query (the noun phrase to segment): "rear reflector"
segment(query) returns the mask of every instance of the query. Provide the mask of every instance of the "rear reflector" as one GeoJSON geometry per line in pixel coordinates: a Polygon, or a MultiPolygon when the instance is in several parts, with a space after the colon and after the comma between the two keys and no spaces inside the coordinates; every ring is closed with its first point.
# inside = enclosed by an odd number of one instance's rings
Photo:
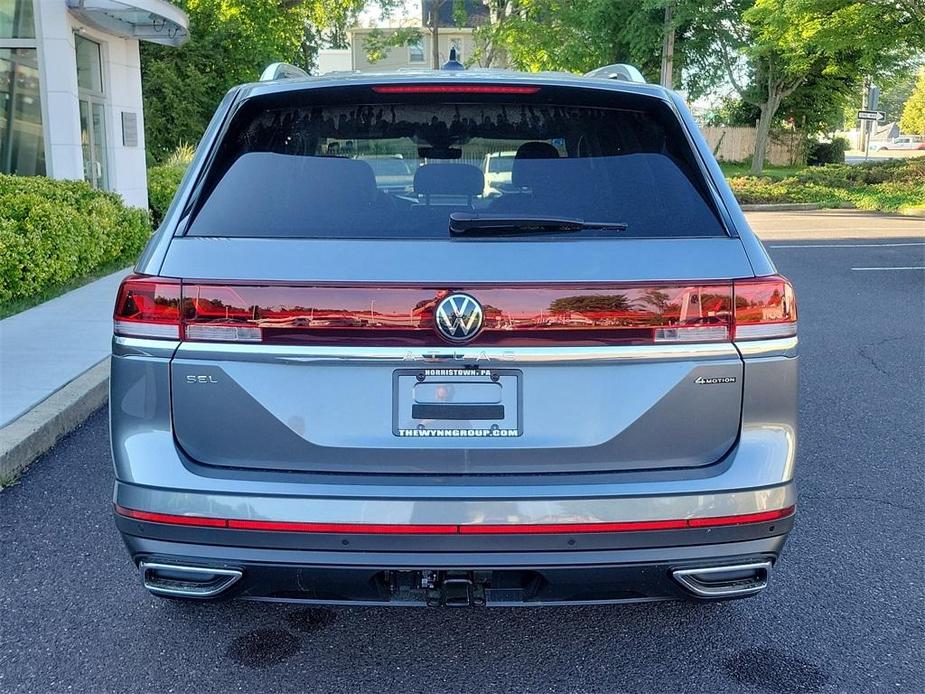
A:
{"type": "Polygon", "coordinates": [[[381,85],[371,87],[374,92],[382,94],[449,93],[488,94],[535,94],[540,90],[540,86],[518,85],[486,85],[464,84],[434,84],[432,85],[381,85]]]}
{"type": "Polygon", "coordinates": [[[117,505],[115,508],[117,514],[137,520],[149,522],[178,525],[205,527],[227,527],[227,521],[222,519],[196,516],[180,516],[169,514],[164,514],[131,509],[127,509],[117,505]]]}
{"type": "Polygon", "coordinates": [[[688,284],[654,283],[597,285],[487,286],[445,288],[401,286],[323,286],[278,284],[194,283],[132,275],[121,286],[114,316],[116,335],[208,342],[246,342],[270,344],[430,347],[442,341],[436,329],[435,308],[450,292],[465,292],[482,305],[482,328],[468,345],[492,347],[639,345],[670,343],[703,343],[783,337],[796,335],[796,307],[792,287],[784,278],[776,276],[742,280],[688,284]]]}
{"type": "Polygon", "coordinates": [[[229,519],[155,513],[130,509],[115,505],[115,513],[129,519],[172,525],[218,527],[230,529],[282,532],[350,534],[427,534],[450,535],[570,534],[635,532],[728,526],[775,521],[794,515],[795,506],[785,508],[749,514],[717,517],[640,521],[584,523],[525,524],[488,524],[468,525],[446,524],[388,524],[296,522],[229,519]]]}

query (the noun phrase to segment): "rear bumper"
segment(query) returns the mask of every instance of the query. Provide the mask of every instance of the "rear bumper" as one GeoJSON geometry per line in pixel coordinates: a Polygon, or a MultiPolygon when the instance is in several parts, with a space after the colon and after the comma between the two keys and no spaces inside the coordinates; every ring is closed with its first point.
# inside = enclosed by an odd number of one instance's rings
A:
{"type": "MultiPolygon", "coordinates": [[[[767,585],[767,573],[776,562],[793,523],[793,516],[774,522],[724,528],[653,532],[582,535],[561,534],[526,537],[424,537],[321,534],[308,536],[286,533],[267,533],[209,528],[181,528],[117,517],[119,529],[136,565],[214,569],[235,577],[207,597],[350,605],[412,605],[470,604],[496,606],[615,603],[673,599],[712,599],[679,580],[676,573],[713,567],[763,567],[751,577],[739,575],[727,581],[733,590],[716,592],[714,599],[751,596],[767,585]]],[[[144,571],[149,588],[178,583],[160,583],[158,570],[144,571]]],[[[181,589],[177,597],[197,597],[192,590],[184,596],[181,589]]],[[[713,579],[708,573],[694,578],[713,579]]]]}
{"type": "MultiPolygon", "coordinates": [[[[698,468],[517,475],[407,475],[304,473],[218,468],[189,460],[174,440],[170,407],[170,348],[153,341],[117,341],[113,360],[112,441],[116,477],[115,504],[153,514],[239,520],[254,524],[358,524],[458,526],[651,523],[666,519],[706,519],[759,513],[792,507],[796,499],[793,472],[796,449],[796,339],[739,346],[746,368],[740,439],[720,461],[698,468]]],[[[488,536],[453,534],[442,536],[264,532],[230,528],[188,528],[119,518],[118,523],[134,561],[226,569],[241,576],[216,596],[358,604],[426,604],[428,595],[406,587],[429,570],[445,581],[448,572],[461,572],[460,583],[491,573],[483,590],[512,590],[520,593],[483,593],[487,604],[545,604],[661,599],[692,596],[671,575],[678,569],[776,561],[793,520],[723,527],[637,532],[550,533],[488,536]]]]}

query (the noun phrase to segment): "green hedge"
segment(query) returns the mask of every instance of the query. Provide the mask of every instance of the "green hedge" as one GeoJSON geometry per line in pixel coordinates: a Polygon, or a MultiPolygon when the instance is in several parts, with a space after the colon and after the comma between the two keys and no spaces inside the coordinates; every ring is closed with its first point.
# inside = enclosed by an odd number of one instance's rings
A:
{"type": "Polygon", "coordinates": [[[855,207],[860,209],[892,212],[925,206],[925,157],[857,165],[835,164],[809,168],[781,179],[745,176],[729,178],[729,182],[739,202],[743,204],[787,203],[816,203],[826,207],[855,207]]]}
{"type": "Polygon", "coordinates": [[[117,194],[94,190],[86,182],[54,180],[42,177],[22,177],[0,174],[0,304],[35,296],[53,287],[90,274],[115,262],[133,263],[152,233],[148,211],[126,207],[117,194]]]}
{"type": "Polygon", "coordinates": [[[845,152],[850,148],[850,144],[847,139],[840,137],[836,137],[830,142],[810,142],[808,145],[806,161],[809,166],[817,166],[827,164],[845,164],[845,152]]]}
{"type": "Polygon", "coordinates": [[[160,225],[184,174],[186,167],[181,165],[164,164],[148,168],[148,198],[152,221],[155,227],[160,225]]]}

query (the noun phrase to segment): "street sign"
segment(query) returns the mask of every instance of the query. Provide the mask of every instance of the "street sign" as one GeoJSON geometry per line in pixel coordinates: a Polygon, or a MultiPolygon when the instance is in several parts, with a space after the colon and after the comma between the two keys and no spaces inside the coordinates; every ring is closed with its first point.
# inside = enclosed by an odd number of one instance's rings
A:
{"type": "Polygon", "coordinates": [[[882,121],[885,117],[885,113],[878,111],[866,111],[862,110],[858,111],[857,118],[860,120],[877,121],[882,121]]]}

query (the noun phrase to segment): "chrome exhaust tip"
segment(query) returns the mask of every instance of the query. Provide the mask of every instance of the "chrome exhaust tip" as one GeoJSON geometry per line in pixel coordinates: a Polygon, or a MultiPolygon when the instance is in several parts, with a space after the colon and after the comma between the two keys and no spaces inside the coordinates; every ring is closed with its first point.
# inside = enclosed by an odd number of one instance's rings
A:
{"type": "Polygon", "coordinates": [[[741,597],[759,593],[768,586],[772,561],[761,561],[748,563],[694,568],[678,569],[672,571],[672,577],[685,589],[697,597],[704,598],[720,598],[741,597]]]}
{"type": "Polygon", "coordinates": [[[242,571],[235,569],[191,566],[141,561],[138,566],[145,588],[155,594],[173,597],[204,598],[216,597],[227,590],[242,577],[242,571]]]}

